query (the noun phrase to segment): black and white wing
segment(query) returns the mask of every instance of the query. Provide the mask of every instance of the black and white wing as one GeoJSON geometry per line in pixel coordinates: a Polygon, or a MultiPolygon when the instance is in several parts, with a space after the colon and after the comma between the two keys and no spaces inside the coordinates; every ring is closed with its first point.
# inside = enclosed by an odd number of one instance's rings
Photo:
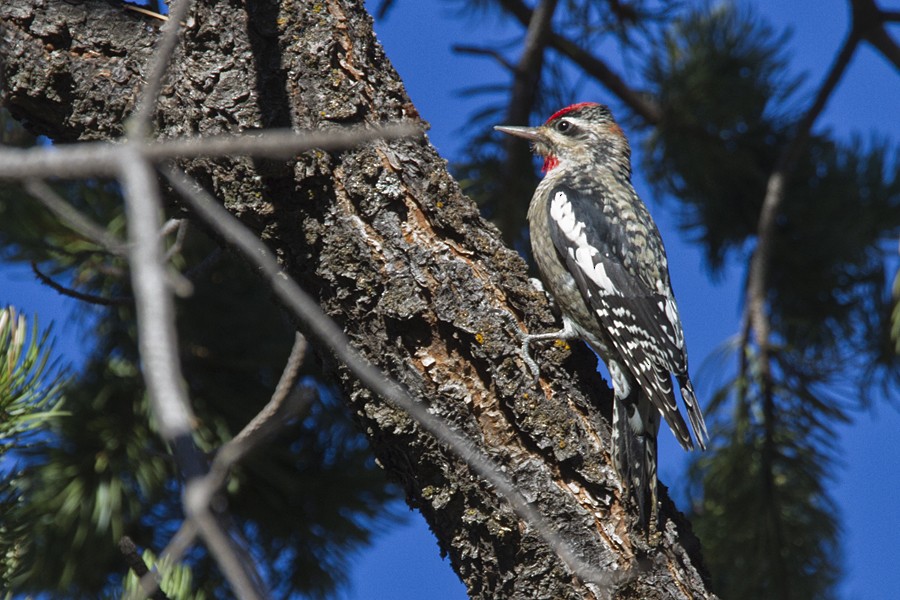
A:
{"type": "Polygon", "coordinates": [[[560,185],[551,190],[548,221],[553,244],[577,282],[581,293],[620,358],[653,403],[661,412],[682,446],[689,450],[694,445],[674,396],[671,373],[678,379],[689,417],[701,448],[705,446],[706,428],[688,376],[683,331],[669,282],[662,244],[648,214],[645,230],[629,230],[614,212],[597,201],[568,186],[560,185]]]}

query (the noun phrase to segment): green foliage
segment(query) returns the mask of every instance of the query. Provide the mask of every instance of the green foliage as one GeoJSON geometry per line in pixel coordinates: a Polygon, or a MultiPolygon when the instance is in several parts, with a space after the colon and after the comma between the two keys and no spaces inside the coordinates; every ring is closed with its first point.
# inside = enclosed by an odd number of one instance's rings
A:
{"type": "MultiPolygon", "coordinates": [[[[192,572],[189,566],[182,564],[173,564],[167,559],[160,561],[153,552],[146,550],[142,554],[141,558],[150,570],[155,570],[159,579],[159,586],[169,600],[205,600],[208,596],[201,591],[194,591],[194,584],[192,572]]],[[[145,595],[140,585],[140,579],[131,570],[123,582],[124,600],[144,599],[145,595]]],[[[117,594],[109,594],[110,599],[121,597],[117,594]]]]}
{"type": "Polygon", "coordinates": [[[23,500],[23,491],[21,481],[21,454],[42,444],[41,432],[52,420],[61,416],[60,378],[48,364],[52,349],[48,339],[49,331],[40,334],[36,318],[32,323],[30,334],[26,317],[10,307],[0,309],[0,462],[2,466],[0,494],[0,587],[9,589],[11,580],[21,569],[21,554],[30,537],[30,530],[27,524],[17,523],[9,516],[15,512],[23,500]]]}
{"type": "Polygon", "coordinates": [[[728,251],[738,248],[755,233],[766,182],[786,138],[788,118],[783,103],[800,82],[785,75],[787,65],[784,50],[788,35],[778,34],[766,24],[723,4],[708,12],[692,13],[675,22],[664,37],[664,46],[650,60],[645,73],[664,113],[661,123],[647,136],[643,172],[661,191],[673,195],[681,204],[681,223],[704,247],[709,263],[714,270],[720,269],[728,251]]]}
{"type": "Polygon", "coordinates": [[[48,364],[52,349],[49,339],[49,330],[41,335],[36,318],[33,322],[30,333],[25,315],[17,313],[13,307],[0,308],[0,413],[4,417],[0,423],[0,450],[4,452],[27,446],[23,442],[30,440],[28,434],[44,424],[49,417],[58,416],[60,380],[52,375],[52,368],[48,364]]]}
{"type": "MultiPolygon", "coordinates": [[[[660,189],[672,195],[680,203],[682,224],[700,242],[714,271],[721,268],[729,250],[740,250],[754,237],[767,181],[796,118],[789,101],[800,80],[786,76],[787,64],[783,49],[787,38],[762,22],[722,4],[710,13],[694,13],[675,23],[665,38],[665,51],[651,60],[647,72],[665,112],[664,120],[648,137],[644,171],[660,189]]],[[[890,382],[897,374],[895,354],[886,342],[891,303],[886,291],[884,252],[879,242],[900,235],[900,182],[895,169],[897,162],[887,142],[842,144],[820,134],[811,139],[787,185],[768,277],[771,317],[775,331],[795,357],[794,363],[823,374],[839,369],[850,375],[849,366],[871,380],[871,369],[860,369],[860,353],[890,382]]]]}
{"type": "MultiPolygon", "coordinates": [[[[890,146],[885,142],[844,144],[823,133],[811,137],[787,183],[767,273],[767,311],[773,330],[769,382],[753,346],[745,345],[741,374],[722,390],[707,412],[719,424],[713,451],[698,459],[691,470],[698,502],[692,519],[719,593],[728,598],[829,598],[839,577],[839,519],[827,483],[836,470],[833,449],[836,424],[848,421],[853,407],[868,405],[880,390],[895,388],[900,364],[887,338],[892,305],[887,289],[885,253],[880,241],[900,236],[900,184],[890,146]]],[[[682,224],[702,246],[713,271],[720,270],[730,252],[740,251],[754,238],[767,181],[798,117],[789,100],[799,81],[786,75],[785,38],[767,25],[724,4],[710,13],[689,14],[672,26],[663,52],[651,61],[647,73],[658,92],[666,117],[649,138],[645,169],[659,189],[672,194],[681,205],[682,224]]]]}
{"type": "MultiPolygon", "coordinates": [[[[764,369],[751,335],[742,340],[736,361],[742,367],[706,409],[717,430],[711,451],[702,455],[692,467],[693,524],[701,539],[717,592],[724,598],[830,598],[840,575],[839,522],[828,480],[835,475],[835,426],[850,420],[854,409],[871,405],[879,397],[895,398],[900,371],[900,274],[892,296],[888,287],[900,230],[900,183],[896,145],[884,139],[842,141],[816,127],[786,183],[767,273],[766,311],[772,327],[769,369],[764,369]]],[[[713,276],[721,275],[728,261],[748,263],[769,178],[811,98],[808,88],[798,94],[803,79],[790,73],[789,35],[730,2],[693,4],[662,3],[655,13],[643,2],[629,3],[632,14],[619,14],[617,5],[573,0],[558,4],[555,30],[615,68],[615,61],[599,49],[618,41],[624,63],[645,77],[627,82],[633,91],[645,90],[662,115],[645,133],[639,171],[676,210],[683,229],[702,249],[713,276]],[[598,21],[595,9],[608,15],[598,21]]],[[[520,182],[510,185],[508,171],[515,160],[493,141],[479,133],[467,151],[472,158],[461,172],[489,210],[503,193],[530,195],[534,184],[527,168],[515,168],[520,182]]],[[[569,71],[543,72],[537,108],[585,74],[569,71]]],[[[504,98],[482,113],[500,123],[504,98]]],[[[523,223],[513,222],[506,233],[519,231],[523,223]]]]}
{"type": "Polygon", "coordinates": [[[862,404],[870,403],[873,384],[881,383],[886,390],[896,383],[900,365],[889,343],[890,317],[892,308],[883,241],[900,237],[900,178],[896,170],[897,160],[886,143],[873,143],[866,147],[857,139],[847,146],[817,136],[811,142],[788,187],[786,201],[780,218],[770,271],[770,302],[773,327],[785,341],[786,350],[795,357],[791,362],[819,379],[838,372],[847,380],[855,379],[860,393],[857,397],[862,404]]]}
{"type": "MultiPolygon", "coordinates": [[[[21,495],[4,523],[29,534],[16,548],[19,567],[12,582],[16,591],[55,592],[72,598],[95,597],[119,588],[126,569],[116,544],[126,534],[142,548],[162,550],[182,520],[179,479],[167,448],[162,445],[154,428],[139,367],[134,316],[125,260],[57,225],[48,225],[54,236],[39,239],[42,228],[53,221],[35,204],[8,190],[0,200],[0,212],[17,220],[0,219],[0,237],[8,259],[38,263],[66,286],[110,301],[108,307],[86,307],[92,330],[84,349],[88,357],[82,370],[65,386],[69,418],[56,421],[41,445],[29,449],[17,482],[21,495]]],[[[247,458],[235,471],[223,497],[237,526],[251,543],[271,590],[280,598],[294,595],[325,596],[346,581],[349,560],[381,525],[399,517],[384,507],[398,495],[374,464],[364,438],[353,427],[330,387],[315,380],[319,368],[308,360],[305,383],[316,386],[321,396],[308,411],[283,424],[277,438],[247,458]]],[[[272,305],[269,291],[242,264],[219,249],[199,231],[189,230],[183,250],[173,257],[173,265],[184,271],[193,284],[193,294],[177,304],[182,367],[196,416],[195,440],[210,455],[239,431],[269,400],[293,341],[294,326],[272,305]]],[[[115,186],[94,182],[84,185],[59,185],[57,191],[115,234],[122,232],[121,202],[115,186]]],[[[187,560],[196,594],[222,598],[225,586],[221,575],[204,551],[194,551],[187,560]]]]}
{"type": "Polygon", "coordinates": [[[714,411],[716,428],[709,451],[698,456],[691,467],[690,478],[694,486],[690,518],[696,534],[702,540],[705,561],[713,577],[712,589],[723,598],[739,600],[762,598],[800,600],[825,600],[835,597],[834,586],[840,580],[839,512],[828,491],[834,476],[835,424],[845,422],[843,412],[811,393],[805,383],[783,376],[770,399],[766,397],[756,354],[747,353],[747,376],[728,383],[718,393],[713,405],[731,406],[726,419],[721,410],[714,411]]]}

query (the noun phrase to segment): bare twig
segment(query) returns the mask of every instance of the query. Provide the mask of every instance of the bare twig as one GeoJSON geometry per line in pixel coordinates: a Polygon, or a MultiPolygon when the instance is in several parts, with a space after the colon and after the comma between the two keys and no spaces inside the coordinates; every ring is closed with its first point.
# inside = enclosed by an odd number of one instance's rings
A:
{"type": "MultiPolygon", "coordinates": [[[[188,221],[185,219],[170,219],[163,226],[160,231],[160,235],[163,239],[175,231],[175,239],[171,246],[166,250],[164,257],[164,261],[168,264],[174,256],[181,252],[188,229],[188,221]]],[[[192,281],[186,276],[174,268],[171,268],[166,271],[171,288],[176,295],[183,298],[192,295],[194,287],[192,281]]]]}
{"type": "Polygon", "coordinates": [[[514,125],[522,125],[527,124],[527,118],[534,105],[541,76],[544,53],[548,37],[552,30],[552,20],[558,0],[541,0],[533,12],[526,31],[522,53],[514,71],[514,78],[507,113],[507,123],[514,125]]]}
{"type": "MultiPolygon", "coordinates": [[[[294,390],[308,346],[305,337],[298,332],[295,337],[295,341],[282,374],[269,402],[242,430],[239,434],[219,449],[207,474],[195,483],[196,495],[193,500],[200,506],[209,506],[210,501],[226,481],[230,469],[261,444],[281,426],[302,414],[312,402],[314,394],[310,388],[301,394],[298,402],[288,402],[294,390]]],[[[161,555],[175,562],[179,561],[193,543],[198,533],[198,527],[188,518],[182,524],[178,531],[161,555]]]]}
{"type": "Polygon", "coordinates": [[[238,545],[237,540],[229,534],[229,527],[211,510],[210,497],[201,480],[196,480],[185,486],[183,504],[186,514],[196,527],[207,548],[238,598],[242,600],[261,600],[269,597],[249,551],[238,545]]]}
{"type": "MultiPolygon", "coordinates": [[[[168,285],[172,280],[165,268],[160,233],[160,203],[155,178],[149,166],[150,161],[174,157],[246,154],[263,157],[286,157],[311,149],[338,150],[372,140],[409,136],[422,130],[411,125],[395,125],[382,128],[338,129],[298,134],[287,129],[245,135],[160,142],[84,143],[74,147],[35,148],[27,150],[0,150],[0,178],[119,176],[125,191],[130,243],[128,253],[136,299],[142,365],[147,382],[154,414],[163,438],[173,449],[179,467],[186,480],[184,502],[187,520],[171,545],[173,560],[178,560],[198,532],[239,598],[265,598],[260,576],[253,570],[253,559],[234,541],[241,536],[239,531],[231,531],[209,510],[210,486],[204,483],[205,460],[194,445],[191,436],[192,413],[184,393],[175,340],[172,301],[168,285]]],[[[241,445],[240,441],[233,447],[242,449],[232,458],[226,450],[221,460],[232,465],[252,444],[241,445]]],[[[263,436],[268,429],[255,422],[263,436]]]]}
{"type": "Polygon", "coordinates": [[[126,212],[130,244],[129,259],[136,302],[141,359],[151,401],[162,437],[175,448],[177,462],[188,480],[205,472],[204,458],[191,441],[193,415],[183,387],[183,379],[177,359],[178,354],[173,301],[168,288],[161,242],[159,238],[160,218],[159,193],[153,171],[140,154],[140,149],[128,143],[121,150],[121,179],[126,200],[126,212]]]}
{"type": "Polygon", "coordinates": [[[633,88],[617,73],[602,60],[565,37],[554,33],[549,38],[550,45],[578,65],[589,75],[609,90],[647,123],[653,125],[660,123],[662,119],[662,109],[649,95],[633,88]]]}
{"type": "Polygon", "coordinates": [[[452,50],[457,53],[478,56],[487,56],[492,58],[499,64],[507,70],[511,72],[515,72],[516,67],[503,56],[498,50],[479,46],[457,44],[452,46],[452,50]]]}
{"type": "Polygon", "coordinates": [[[851,11],[854,29],[860,37],[868,42],[898,69],[900,69],[900,47],[887,30],[884,24],[900,21],[900,13],[882,10],[874,0],[849,0],[851,7],[851,11]]]}
{"type": "Polygon", "coordinates": [[[173,231],[176,233],[174,243],[166,250],[165,259],[168,262],[177,254],[181,252],[188,229],[189,222],[185,219],[170,219],[163,227],[160,233],[161,236],[166,237],[173,231]]]}
{"type": "MultiPolygon", "coordinates": [[[[160,555],[159,554],[160,561],[164,558],[174,563],[180,562],[184,556],[193,544],[198,532],[197,526],[190,519],[186,519],[160,555]]],[[[154,573],[148,573],[141,577],[140,585],[143,590],[154,581],[154,573]]]]}
{"type": "Polygon", "coordinates": [[[148,162],[141,156],[139,143],[126,143],[122,149],[120,175],[126,200],[126,212],[130,244],[129,255],[137,316],[141,361],[154,415],[163,438],[173,449],[176,461],[185,480],[184,505],[188,518],[194,521],[210,552],[240,599],[254,599],[266,597],[251,562],[206,507],[199,504],[198,481],[205,471],[205,459],[192,440],[193,415],[185,391],[179,362],[173,300],[168,286],[159,231],[161,226],[160,219],[159,192],[154,174],[148,162]]]}
{"type": "Polygon", "coordinates": [[[151,11],[138,6],[134,6],[129,4],[123,4],[124,8],[131,11],[163,21],[163,22],[168,21],[169,16],[161,14],[157,12],[151,11]]]}
{"type": "MultiPolygon", "coordinates": [[[[552,21],[558,0],[542,0],[531,14],[520,57],[513,70],[513,78],[504,123],[511,125],[526,125],[537,101],[544,64],[544,55],[548,37],[552,29],[552,21]]],[[[503,138],[505,157],[502,174],[503,178],[501,188],[506,192],[497,195],[497,220],[501,230],[508,233],[516,231],[524,219],[526,207],[521,201],[521,197],[529,191],[521,186],[531,183],[520,175],[532,170],[532,153],[527,145],[519,143],[509,135],[503,138]]]]}
{"type": "Polygon", "coordinates": [[[36,277],[45,285],[53,289],[62,295],[74,298],[81,301],[102,306],[109,306],[127,304],[132,302],[133,298],[129,297],[106,297],[89,294],[64,286],[56,282],[52,278],[41,271],[36,262],[32,261],[31,264],[32,270],[36,277]]]}
{"type": "MultiPolygon", "coordinates": [[[[410,124],[393,124],[380,127],[352,128],[339,128],[301,132],[284,129],[275,129],[237,135],[213,136],[145,143],[140,152],[144,159],[156,162],[172,158],[194,158],[203,156],[250,155],[261,158],[286,158],[311,149],[337,151],[377,139],[392,139],[421,135],[421,128],[410,124]]],[[[73,145],[19,149],[0,148],[0,179],[19,179],[40,177],[83,178],[98,176],[116,176],[119,170],[123,144],[108,142],[86,142],[73,145]]]]}
{"type": "Polygon", "coordinates": [[[76,209],[69,203],[58,195],[50,186],[40,179],[29,179],[24,182],[24,189],[57,217],[61,222],[80,235],[106,249],[112,254],[121,255],[125,253],[124,243],[104,228],[76,209]]]}
{"type": "Polygon", "coordinates": [[[175,167],[169,166],[162,170],[168,180],[190,205],[197,215],[218,231],[227,241],[242,252],[248,260],[257,267],[281,300],[307,327],[310,333],[342,362],[363,385],[412,417],[418,424],[451,450],[461,460],[492,485],[520,517],[524,519],[549,545],[575,576],[585,582],[607,590],[617,581],[617,575],[604,572],[581,559],[508,478],[499,470],[495,464],[462,435],[451,429],[439,418],[429,413],[426,407],[378,369],[367,362],[352,346],[344,331],[325,314],[317,302],[281,269],[273,255],[259,239],[221,206],[193,180],[175,167]]]}
{"type": "MultiPolygon", "coordinates": [[[[813,124],[821,113],[849,63],[861,39],[855,26],[845,41],[809,109],[797,125],[790,142],[783,148],[775,168],[769,178],[757,228],[757,244],[752,256],[748,275],[747,296],[741,344],[741,349],[745,354],[749,349],[750,335],[754,336],[758,352],[757,366],[762,396],[762,409],[765,426],[761,460],[764,467],[760,470],[763,489],[770,500],[767,510],[771,516],[779,510],[779,494],[774,480],[777,449],[775,437],[776,419],[775,392],[772,377],[771,326],[767,304],[768,276],[775,239],[776,218],[784,201],[786,184],[810,137],[813,124]]],[[[784,546],[784,534],[780,517],[766,519],[766,526],[770,528],[777,547],[784,546]]],[[[746,369],[747,361],[742,359],[741,368],[746,369]]],[[[784,565],[778,564],[775,569],[782,569],[784,565]]],[[[742,372],[740,377],[745,378],[748,373],[742,372]]],[[[788,580],[783,575],[781,581],[788,580]]]]}
{"type": "Polygon", "coordinates": [[[138,552],[135,543],[127,536],[123,536],[119,541],[119,550],[123,555],[129,567],[139,579],[139,584],[145,595],[153,600],[169,600],[168,596],[163,592],[159,585],[159,579],[158,574],[150,570],[138,552]]]}
{"type": "Polygon", "coordinates": [[[747,289],[747,317],[752,331],[761,354],[761,367],[764,381],[770,374],[768,362],[770,331],[766,299],[768,271],[774,244],[776,218],[784,198],[784,190],[787,179],[794,168],[809,138],[813,124],[821,113],[849,63],[860,40],[854,28],[848,36],[807,112],[797,125],[792,140],[782,151],[777,164],[769,178],[757,228],[757,244],[750,264],[747,289]]]}
{"type": "Polygon", "coordinates": [[[294,388],[299,377],[300,369],[305,358],[308,347],[307,339],[299,332],[295,334],[295,341],[282,374],[270,400],[267,404],[242,431],[217,454],[212,471],[221,462],[223,466],[229,467],[241,459],[250,450],[271,434],[274,428],[293,418],[304,410],[313,396],[311,391],[303,395],[301,402],[292,405],[289,410],[291,414],[285,414],[286,402],[294,388]]]}
{"type": "MultiPolygon", "coordinates": [[[[631,88],[624,79],[599,58],[582,48],[578,44],[555,32],[550,32],[548,38],[548,44],[570,59],[580,67],[588,74],[613,93],[649,124],[655,124],[659,122],[662,116],[660,107],[648,97],[631,88]]],[[[500,0],[501,6],[518,20],[522,25],[527,27],[532,19],[532,10],[521,0],[500,0]]]]}
{"type": "Polygon", "coordinates": [[[882,25],[874,31],[866,35],[866,40],[874,47],[888,60],[894,65],[894,68],[900,70],[900,46],[882,25]]]}
{"type": "Polygon", "coordinates": [[[387,16],[394,4],[394,0],[381,0],[381,1],[375,14],[376,19],[380,20],[385,18],[387,16]]]}
{"type": "MultiPolygon", "coordinates": [[[[537,101],[544,64],[544,55],[548,37],[552,30],[552,21],[558,0],[541,0],[532,14],[528,24],[521,55],[513,73],[513,77],[507,109],[505,123],[512,125],[527,125],[529,117],[537,101]]],[[[524,219],[526,207],[521,201],[521,196],[527,190],[518,189],[524,181],[520,174],[532,170],[532,153],[527,145],[519,143],[512,136],[505,136],[503,141],[506,158],[503,174],[504,180],[502,188],[518,193],[499,194],[497,216],[502,231],[509,232],[516,231],[524,219]]]]}
{"type": "Polygon", "coordinates": [[[209,471],[203,479],[202,483],[207,489],[207,495],[210,499],[224,483],[231,468],[246,456],[249,452],[258,447],[268,438],[287,423],[306,411],[316,395],[311,388],[304,388],[299,395],[299,402],[287,402],[294,390],[308,346],[305,337],[298,332],[295,336],[295,341],[281,376],[271,398],[264,408],[242,429],[240,433],[218,450],[209,471]]]}
{"type": "Polygon", "coordinates": [[[185,219],[179,219],[173,218],[168,220],[164,223],[160,229],[160,236],[164,238],[173,233],[181,230],[186,221],[185,219]]]}
{"type": "Polygon", "coordinates": [[[155,111],[160,91],[173,54],[182,30],[181,25],[189,11],[191,0],[173,0],[169,8],[169,18],[161,30],[162,34],[159,38],[146,77],[147,83],[142,92],[136,109],[126,126],[130,139],[149,139],[151,131],[150,124],[155,111]]]}

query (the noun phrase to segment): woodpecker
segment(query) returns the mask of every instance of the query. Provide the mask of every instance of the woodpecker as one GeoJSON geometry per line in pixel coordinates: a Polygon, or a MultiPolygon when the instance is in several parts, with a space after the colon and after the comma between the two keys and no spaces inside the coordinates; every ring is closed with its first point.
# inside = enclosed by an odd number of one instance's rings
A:
{"type": "Polygon", "coordinates": [[[528,217],[533,255],[543,281],[562,313],[564,326],[560,331],[523,335],[523,356],[537,378],[538,369],[528,350],[532,342],[580,338],[587,342],[607,365],[614,388],[612,443],[613,464],[627,491],[635,498],[643,529],[656,528],[658,519],[657,476],[657,436],[661,414],[685,451],[695,446],[676,401],[671,378],[675,376],[698,445],[704,450],[709,436],[688,372],[688,361],[683,331],[669,277],[666,254],[658,228],[631,183],[630,146],[607,106],[595,103],[580,103],[560,109],[540,127],[496,126],[496,130],[530,141],[535,152],[544,158],[544,175],[530,203],[528,217]]]}

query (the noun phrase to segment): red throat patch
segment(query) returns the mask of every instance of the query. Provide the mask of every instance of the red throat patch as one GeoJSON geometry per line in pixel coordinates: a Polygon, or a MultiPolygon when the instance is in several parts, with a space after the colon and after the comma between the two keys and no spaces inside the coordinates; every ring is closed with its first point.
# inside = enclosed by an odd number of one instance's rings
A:
{"type": "Polygon", "coordinates": [[[545,157],[544,162],[542,168],[542,173],[546,173],[558,166],[559,162],[558,158],[551,154],[545,157]]]}

